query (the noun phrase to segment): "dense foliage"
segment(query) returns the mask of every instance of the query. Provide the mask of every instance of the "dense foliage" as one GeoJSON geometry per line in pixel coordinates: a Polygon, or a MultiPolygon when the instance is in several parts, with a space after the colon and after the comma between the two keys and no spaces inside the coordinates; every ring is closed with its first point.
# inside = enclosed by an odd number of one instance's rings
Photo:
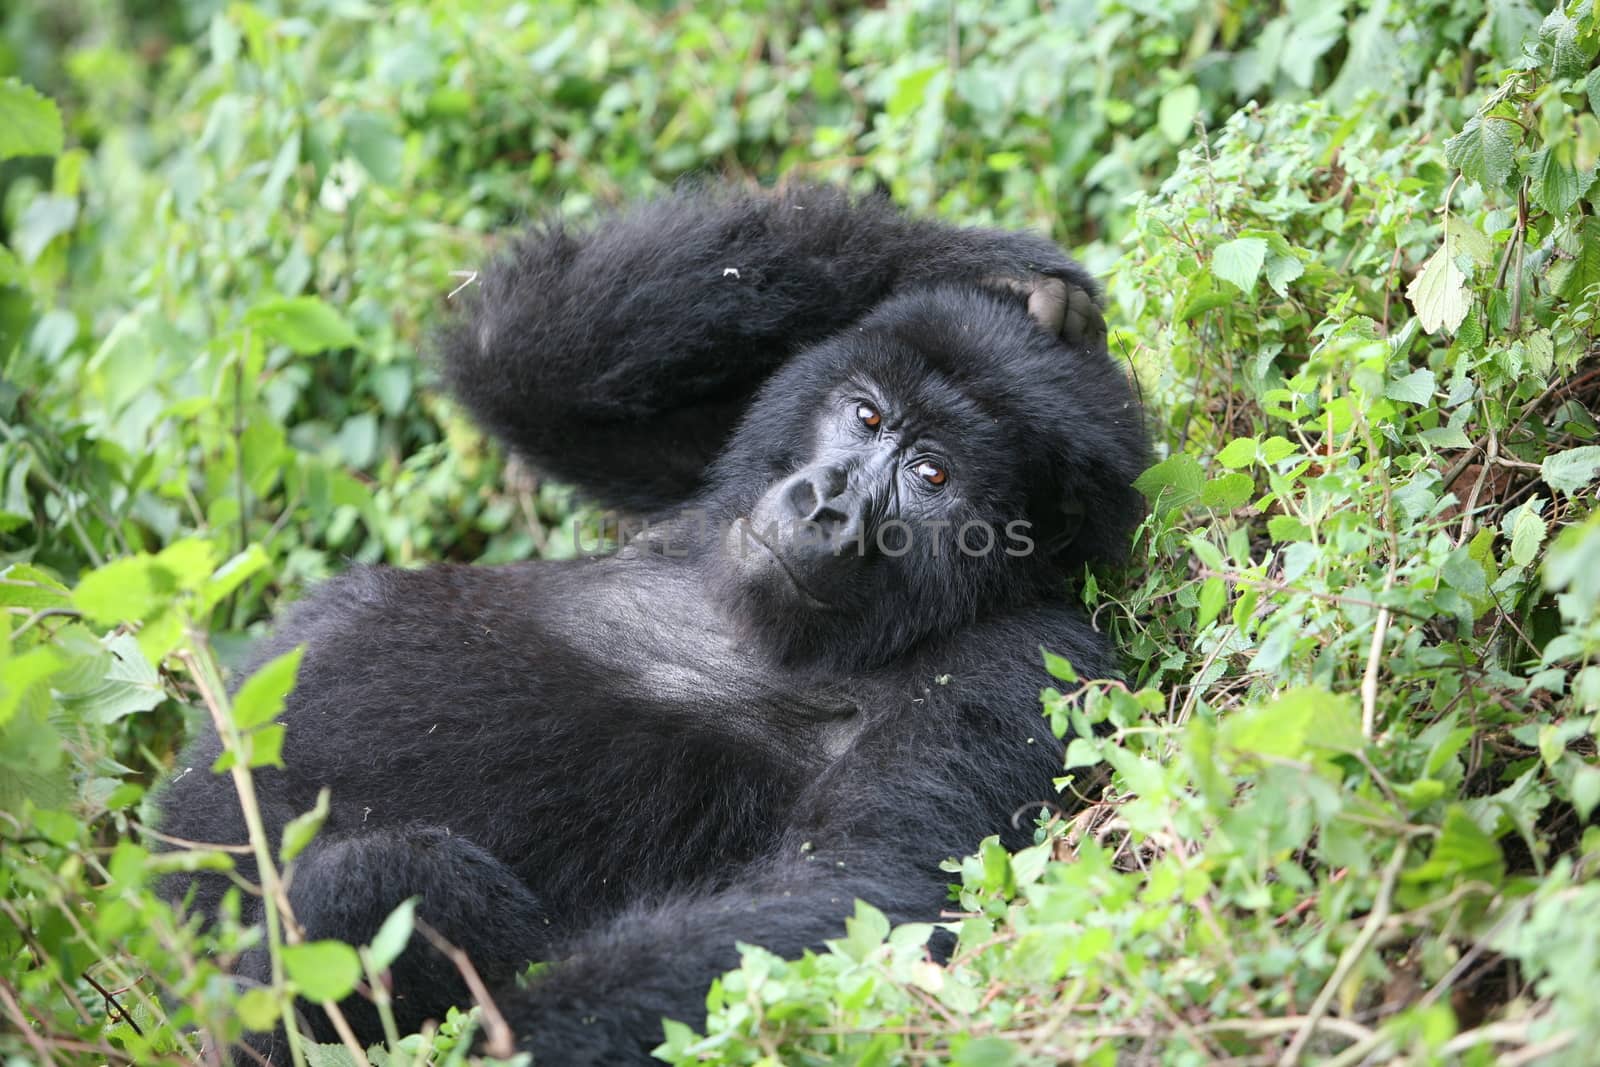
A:
{"type": "MultiPolygon", "coordinates": [[[[707,1034],[673,1025],[660,1055],[671,1063],[1590,1062],[1600,1038],[1600,526],[1595,484],[1600,468],[1600,15],[1589,0],[1537,11],[1522,0],[1251,4],[917,0],[882,5],[424,2],[22,2],[0,12],[0,1011],[7,1062],[190,1062],[301,996],[328,1001],[377,976],[412,931],[403,909],[371,947],[300,942],[291,923],[275,929],[277,985],[239,993],[218,969],[253,934],[233,926],[199,937],[149,891],[172,865],[230,866],[225,850],[154,852],[148,793],[175,774],[231,773],[242,790],[282,744],[274,718],[292,663],[228,698],[223,676],[278,603],[352,560],[410,563],[568,555],[585,512],[490,449],[431,386],[426,333],[497,235],[529,214],[586,211],[692,173],[846,181],[954,220],[1046,228],[1106,274],[1116,343],[1138,371],[1164,458],[1141,482],[1154,507],[1126,572],[1092,576],[1084,600],[1127,650],[1128,684],[1079,682],[1059,659],[1040,710],[1070,742],[1061,803],[1023,854],[983,842],[950,866],[960,947],[948,968],[926,958],[927,926],[892,929],[865,903],[832,952],[785,963],[754,947],[711,992],[707,1034]],[[234,751],[231,768],[173,766],[188,721],[218,721],[234,751]]],[[[459,1062],[466,1015],[369,1053],[373,1063],[459,1062]]],[[[264,868],[286,874],[319,820],[312,811],[283,842],[253,841],[264,868]]],[[[357,1061],[359,1048],[306,1048],[307,1063],[357,1061]]]]}

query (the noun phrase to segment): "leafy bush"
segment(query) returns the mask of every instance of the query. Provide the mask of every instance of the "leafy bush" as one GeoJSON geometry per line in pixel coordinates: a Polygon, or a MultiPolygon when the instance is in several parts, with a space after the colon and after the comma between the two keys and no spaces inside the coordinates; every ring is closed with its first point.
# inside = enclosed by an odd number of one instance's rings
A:
{"type": "MultiPolygon", "coordinates": [[[[178,1061],[282,1014],[293,992],[327,1001],[378,975],[410,931],[403,911],[371,947],[296,943],[293,929],[274,930],[279,982],[240,995],[222,971],[256,933],[230,924],[202,937],[149,891],[164,869],[232,865],[226,850],[155,851],[146,793],[169,776],[213,771],[171,765],[189,721],[211,715],[229,737],[236,783],[276,757],[289,663],[228,699],[221,678],[279,601],[352,560],[399,562],[569,555],[583,514],[561,490],[506,466],[432,389],[425,336],[496,233],[552,208],[579,214],[694,172],[844,181],[962,221],[1046,227],[1108,274],[1114,338],[1140,376],[1164,458],[1141,481],[1153,507],[1126,573],[1089,577],[1085,602],[1128,651],[1128,684],[1080,681],[1057,659],[1041,711],[1069,743],[1061,809],[1016,856],[987,841],[951,864],[958,949],[949,967],[929,962],[923,924],[893,929],[865,903],[832,951],[785,963],[756,947],[712,989],[706,1034],[668,1027],[667,1062],[1008,1064],[1076,1061],[1587,1062],[1600,1035],[1600,758],[1600,424],[1600,14],[1585,0],[1543,14],[1520,2],[1316,5],[902,2],[876,8],[457,3],[143,4],[73,1],[0,13],[0,829],[0,1052],[42,1062],[178,1061]]],[[[460,1062],[473,1022],[465,1015],[371,1053],[374,1062],[460,1062]]],[[[280,852],[254,841],[262,869],[288,870],[319,820],[312,811],[280,852]]],[[[361,1049],[310,1049],[309,1062],[361,1057],[361,1049]]]]}

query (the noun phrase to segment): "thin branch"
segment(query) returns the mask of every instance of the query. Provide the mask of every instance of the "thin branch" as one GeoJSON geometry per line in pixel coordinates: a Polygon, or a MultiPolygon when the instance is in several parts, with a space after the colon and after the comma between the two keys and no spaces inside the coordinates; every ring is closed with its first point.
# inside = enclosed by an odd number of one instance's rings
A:
{"type": "Polygon", "coordinates": [[[1401,839],[1386,867],[1372,908],[1361,931],[1342,954],[1332,973],[1306,1015],[1304,1023],[1278,1061],[1278,1067],[1295,1067],[1337,992],[1376,938],[1392,908],[1392,896],[1408,852],[1408,841],[1401,839]]]}
{"type": "Polygon", "coordinates": [[[486,1037],[484,1052],[493,1058],[506,1059],[515,1054],[514,1036],[504,1017],[495,1004],[470,958],[460,949],[445,939],[429,924],[419,918],[415,920],[415,927],[436,950],[447,957],[458,970],[481,1011],[486,1037]]]}

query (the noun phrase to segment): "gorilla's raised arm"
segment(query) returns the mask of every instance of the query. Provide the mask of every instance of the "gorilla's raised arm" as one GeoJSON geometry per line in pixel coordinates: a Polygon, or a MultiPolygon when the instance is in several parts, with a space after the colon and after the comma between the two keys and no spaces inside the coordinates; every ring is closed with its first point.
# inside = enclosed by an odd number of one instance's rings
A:
{"type": "Polygon", "coordinates": [[[801,188],[778,194],[748,194],[719,189],[686,190],[612,217],[582,233],[554,223],[519,240],[466,291],[467,310],[442,338],[447,385],[483,425],[551,475],[572,483],[603,503],[645,512],[672,507],[691,496],[761,382],[798,350],[847,327],[889,295],[918,285],[965,280],[1018,294],[1035,316],[1073,345],[1104,346],[1104,329],[1090,278],[1047,239],[1031,235],[956,228],[907,218],[882,198],[856,200],[835,189],[801,188]]]}

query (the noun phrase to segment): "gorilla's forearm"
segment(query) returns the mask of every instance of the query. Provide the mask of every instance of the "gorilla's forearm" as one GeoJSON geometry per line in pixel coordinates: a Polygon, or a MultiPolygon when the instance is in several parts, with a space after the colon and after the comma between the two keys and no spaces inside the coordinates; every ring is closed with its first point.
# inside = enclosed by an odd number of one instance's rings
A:
{"type": "Polygon", "coordinates": [[[651,202],[580,232],[553,225],[518,240],[466,293],[470,310],[443,339],[444,373],[450,387],[484,426],[553,474],[606,503],[645,512],[675,506],[693,493],[759,384],[795,352],[845,328],[894,292],[924,283],[960,281],[989,284],[1043,276],[1065,278],[1080,295],[1094,292],[1090,278],[1052,243],[1034,235],[965,229],[906,218],[885,201],[854,201],[838,190],[802,188],[779,195],[693,190],[651,202]]]}

